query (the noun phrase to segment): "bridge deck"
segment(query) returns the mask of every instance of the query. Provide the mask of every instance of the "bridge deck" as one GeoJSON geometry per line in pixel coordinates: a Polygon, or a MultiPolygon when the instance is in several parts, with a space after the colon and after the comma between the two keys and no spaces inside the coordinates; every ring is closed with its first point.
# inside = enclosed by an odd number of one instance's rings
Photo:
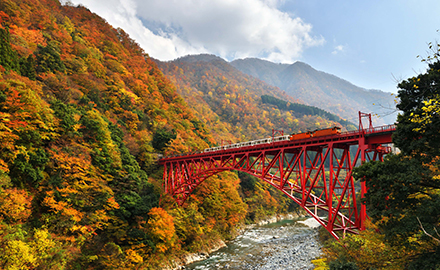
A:
{"type": "Polygon", "coordinates": [[[358,144],[360,138],[365,138],[365,144],[370,146],[376,144],[385,144],[392,143],[391,135],[395,130],[395,125],[387,125],[378,127],[361,130],[349,131],[339,134],[302,139],[290,141],[289,139],[281,140],[277,140],[275,139],[289,136],[285,136],[275,137],[272,142],[272,138],[268,138],[260,140],[240,143],[218,147],[216,147],[221,149],[214,151],[198,151],[164,157],[159,160],[159,164],[163,165],[165,162],[197,158],[210,156],[212,157],[234,153],[242,153],[267,150],[272,149],[286,148],[290,149],[305,146],[317,146],[332,143],[354,144],[358,144]],[[262,143],[252,145],[251,142],[260,142],[262,143]]]}
{"type": "MultiPolygon", "coordinates": [[[[255,176],[275,187],[297,203],[331,233],[336,238],[340,237],[335,232],[356,232],[363,229],[366,216],[366,206],[358,203],[359,189],[352,175],[353,168],[365,161],[372,160],[383,160],[383,155],[389,152],[390,148],[381,145],[391,143],[391,136],[396,127],[392,125],[346,132],[340,134],[312,137],[306,139],[290,140],[288,135],[210,148],[203,151],[165,157],[159,160],[160,164],[164,166],[164,191],[174,197],[179,205],[183,205],[194,189],[208,177],[226,170],[236,170],[245,172],[255,176]]],[[[365,183],[361,182],[360,196],[366,193],[365,183]]]]}

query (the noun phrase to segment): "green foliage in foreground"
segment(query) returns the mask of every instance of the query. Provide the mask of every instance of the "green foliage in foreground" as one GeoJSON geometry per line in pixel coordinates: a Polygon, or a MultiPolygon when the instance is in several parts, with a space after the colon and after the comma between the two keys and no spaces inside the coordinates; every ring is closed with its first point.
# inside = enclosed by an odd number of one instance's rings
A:
{"type": "Polygon", "coordinates": [[[374,161],[366,163],[354,170],[354,177],[366,182],[368,190],[364,202],[367,206],[368,214],[374,223],[368,225],[366,230],[357,235],[347,235],[345,239],[338,241],[327,240],[324,251],[331,269],[440,269],[440,194],[440,119],[439,115],[440,75],[440,61],[430,63],[426,72],[415,77],[407,79],[399,84],[398,97],[401,101],[397,106],[402,112],[398,117],[397,129],[393,136],[393,143],[400,149],[402,153],[387,156],[383,162],[374,161]]]}

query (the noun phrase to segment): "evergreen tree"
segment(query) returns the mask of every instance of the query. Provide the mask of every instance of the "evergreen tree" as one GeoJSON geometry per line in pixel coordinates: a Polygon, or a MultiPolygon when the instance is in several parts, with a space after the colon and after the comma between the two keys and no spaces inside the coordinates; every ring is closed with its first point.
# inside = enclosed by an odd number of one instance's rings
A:
{"type": "Polygon", "coordinates": [[[60,50],[58,46],[53,42],[49,42],[49,44],[44,47],[38,44],[38,51],[36,52],[37,72],[42,73],[46,72],[63,71],[65,70],[65,66],[61,59],[60,54],[60,50]]]}
{"type": "Polygon", "coordinates": [[[33,55],[30,55],[26,58],[24,57],[20,59],[20,72],[22,76],[25,76],[32,80],[36,80],[35,60],[34,59],[33,55]]]}
{"type": "Polygon", "coordinates": [[[18,71],[19,67],[18,58],[16,53],[12,48],[10,44],[10,37],[9,30],[0,28],[0,65],[4,67],[7,70],[11,70],[18,71]]]}
{"type": "Polygon", "coordinates": [[[401,150],[400,154],[387,157],[384,162],[368,162],[355,170],[355,177],[363,179],[368,187],[366,198],[368,213],[374,220],[378,222],[385,235],[385,239],[393,245],[403,245],[416,254],[413,261],[409,262],[409,269],[437,269],[440,265],[440,238],[437,233],[440,222],[440,155],[440,119],[439,115],[440,73],[440,62],[430,63],[427,72],[416,77],[410,78],[400,83],[398,95],[400,102],[397,106],[402,112],[398,117],[397,129],[393,137],[393,143],[401,150]]]}

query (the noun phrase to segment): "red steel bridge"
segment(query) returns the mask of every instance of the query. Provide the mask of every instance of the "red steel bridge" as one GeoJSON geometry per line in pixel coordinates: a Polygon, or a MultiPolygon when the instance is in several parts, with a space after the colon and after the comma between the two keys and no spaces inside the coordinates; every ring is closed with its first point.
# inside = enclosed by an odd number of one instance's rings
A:
{"type": "Polygon", "coordinates": [[[275,187],[297,203],[304,209],[332,234],[335,238],[339,238],[338,230],[343,236],[347,232],[356,233],[364,228],[364,223],[367,217],[365,205],[361,204],[360,200],[366,192],[365,182],[356,182],[352,175],[353,168],[366,161],[377,160],[383,161],[383,156],[391,151],[391,136],[395,129],[394,125],[372,127],[371,114],[359,113],[359,129],[338,134],[308,138],[297,140],[290,140],[288,135],[268,138],[249,142],[233,144],[206,149],[202,152],[190,153],[177,156],[170,156],[160,159],[159,163],[165,167],[163,176],[165,192],[173,196],[179,205],[183,205],[185,201],[196,187],[207,178],[223,171],[241,171],[253,175],[275,187]],[[369,118],[368,127],[363,127],[362,120],[365,117],[369,118]]]}

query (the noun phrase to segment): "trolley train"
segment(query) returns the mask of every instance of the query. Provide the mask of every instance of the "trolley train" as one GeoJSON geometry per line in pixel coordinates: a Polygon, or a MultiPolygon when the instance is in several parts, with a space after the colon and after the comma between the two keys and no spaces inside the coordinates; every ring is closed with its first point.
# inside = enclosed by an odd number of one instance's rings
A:
{"type": "Polygon", "coordinates": [[[308,138],[325,136],[332,135],[340,134],[341,132],[341,128],[336,126],[335,127],[324,129],[317,130],[313,131],[304,132],[304,133],[293,134],[289,137],[291,141],[295,140],[304,139],[308,138]]]}
{"type": "Polygon", "coordinates": [[[267,138],[251,141],[245,142],[226,145],[205,149],[204,152],[211,152],[230,149],[243,147],[256,145],[288,140],[292,141],[310,138],[332,135],[341,134],[341,128],[336,126],[335,127],[324,129],[317,130],[294,134],[267,138]]]}

